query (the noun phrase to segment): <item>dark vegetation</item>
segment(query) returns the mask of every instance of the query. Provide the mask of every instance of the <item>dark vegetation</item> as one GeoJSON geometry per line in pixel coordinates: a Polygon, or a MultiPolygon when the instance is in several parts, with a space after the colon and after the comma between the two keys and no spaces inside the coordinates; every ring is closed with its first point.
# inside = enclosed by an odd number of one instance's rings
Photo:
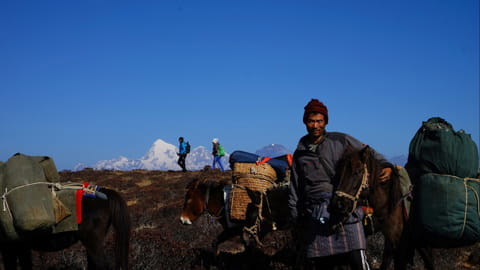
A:
{"type": "MultiPolygon", "coordinates": [[[[77,172],[61,171],[61,181],[86,182],[118,190],[127,202],[130,211],[133,227],[130,249],[130,269],[146,270],[154,269],[294,269],[292,260],[295,256],[290,233],[285,231],[278,231],[264,238],[264,247],[252,250],[248,254],[236,255],[221,254],[217,259],[212,253],[212,243],[221,230],[220,225],[208,215],[204,215],[192,225],[180,225],[179,218],[187,184],[205,173],[200,171],[186,172],[133,170],[135,171],[97,171],[87,169],[77,172]]],[[[86,269],[86,260],[82,245],[78,243],[70,248],[59,252],[44,253],[34,252],[33,256],[36,269],[65,270],[86,269]]],[[[480,250],[480,244],[464,248],[433,250],[437,268],[441,270],[454,269],[480,269],[479,265],[473,265],[472,260],[479,260],[478,255],[473,254],[474,250],[480,250]]],[[[373,267],[379,267],[383,248],[383,237],[378,233],[369,238],[368,254],[373,267]]],[[[211,179],[231,179],[231,172],[209,171],[211,179]]],[[[113,259],[112,240],[112,233],[107,240],[106,253],[113,259]]],[[[423,269],[422,261],[416,257],[415,269],[423,269]]]]}

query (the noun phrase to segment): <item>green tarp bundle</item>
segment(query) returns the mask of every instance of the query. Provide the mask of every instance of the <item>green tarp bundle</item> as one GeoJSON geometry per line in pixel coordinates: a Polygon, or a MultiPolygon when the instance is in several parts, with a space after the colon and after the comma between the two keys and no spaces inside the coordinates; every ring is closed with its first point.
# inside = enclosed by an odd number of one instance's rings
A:
{"type": "Polygon", "coordinates": [[[480,179],[468,178],[460,178],[455,176],[445,175],[441,175],[429,173],[422,175],[417,183],[416,188],[419,192],[415,192],[416,210],[415,209],[417,225],[421,225],[422,232],[430,241],[434,241],[436,246],[440,247],[445,246],[460,246],[480,241],[480,211],[479,207],[480,183],[480,179]]]}
{"type": "Polygon", "coordinates": [[[479,161],[477,144],[471,139],[470,134],[465,133],[463,130],[455,131],[450,123],[439,117],[433,117],[424,122],[413,138],[410,143],[408,160],[409,166],[413,166],[417,168],[420,174],[427,173],[447,174],[462,177],[477,177],[479,161]]]}
{"type": "Polygon", "coordinates": [[[18,239],[18,231],[32,231],[40,229],[51,229],[55,222],[52,198],[52,193],[49,187],[46,183],[49,181],[59,181],[58,173],[52,160],[47,157],[35,157],[18,154],[14,154],[7,162],[0,165],[0,187],[3,195],[2,206],[0,210],[0,228],[4,239],[11,240],[18,239]]]}
{"type": "Polygon", "coordinates": [[[410,143],[408,162],[406,166],[414,185],[414,204],[415,230],[417,235],[426,239],[435,246],[442,247],[460,246],[475,242],[480,240],[480,180],[476,179],[479,166],[478,147],[469,135],[461,130],[456,132],[450,123],[440,117],[433,117],[424,122],[413,138],[410,143]]]}

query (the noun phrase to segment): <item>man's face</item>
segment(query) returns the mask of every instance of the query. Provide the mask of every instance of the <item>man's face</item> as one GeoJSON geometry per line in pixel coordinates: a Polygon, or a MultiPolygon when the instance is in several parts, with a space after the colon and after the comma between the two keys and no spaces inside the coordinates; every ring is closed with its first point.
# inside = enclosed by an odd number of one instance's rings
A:
{"type": "Polygon", "coordinates": [[[324,117],[324,115],[320,113],[310,113],[306,119],[305,123],[307,131],[312,138],[315,139],[320,137],[324,134],[326,123],[324,117]]]}

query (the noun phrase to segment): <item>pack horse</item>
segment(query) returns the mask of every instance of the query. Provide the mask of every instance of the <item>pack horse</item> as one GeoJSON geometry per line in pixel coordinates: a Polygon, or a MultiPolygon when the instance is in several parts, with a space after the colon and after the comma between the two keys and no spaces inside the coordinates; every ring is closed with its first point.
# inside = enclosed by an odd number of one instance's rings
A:
{"type": "Polygon", "coordinates": [[[2,197],[4,208],[0,213],[0,248],[5,270],[16,270],[18,263],[22,270],[33,269],[31,250],[44,251],[59,251],[69,247],[79,241],[84,245],[87,255],[88,269],[111,269],[104,250],[104,244],[110,225],[115,229],[114,250],[115,258],[114,269],[128,269],[129,244],[131,229],[130,218],[126,203],[119,193],[114,190],[95,186],[93,190],[82,184],[77,185],[71,184],[67,185],[57,182],[50,182],[59,177],[51,159],[47,157],[33,157],[20,154],[16,154],[5,163],[0,163],[0,184],[4,193],[2,197]],[[63,195],[69,198],[66,194],[73,194],[74,208],[71,212],[59,199],[63,195]],[[33,193],[41,193],[46,190],[45,196],[52,196],[52,201],[45,197],[39,199],[46,202],[46,206],[36,202],[33,193]],[[60,222],[56,222],[58,214],[56,201],[65,208],[60,222]],[[23,200],[26,211],[19,208],[18,200],[23,200]],[[50,223],[49,212],[53,213],[54,221],[50,223]],[[41,209],[32,214],[28,214],[31,209],[41,209]],[[53,190],[57,190],[57,197],[53,196],[53,190]],[[63,190],[58,190],[59,187],[67,187],[63,190]],[[14,178],[23,179],[16,182],[14,178]],[[41,215],[42,211],[49,215],[41,215]],[[65,225],[69,219],[71,224],[65,225]]]}
{"type": "Polygon", "coordinates": [[[278,228],[281,229],[287,224],[287,214],[288,208],[286,204],[288,191],[286,186],[273,188],[264,193],[247,189],[247,193],[251,201],[246,210],[245,219],[241,220],[231,220],[228,209],[228,200],[224,200],[233,184],[226,180],[210,180],[206,178],[199,178],[188,184],[182,211],[180,218],[180,222],[185,225],[190,225],[203,214],[208,214],[218,221],[222,225],[223,230],[218,236],[215,244],[217,248],[214,253],[219,254],[218,245],[230,239],[235,236],[241,235],[243,240],[242,247],[238,252],[244,251],[246,246],[251,245],[262,245],[261,240],[264,235],[278,228]]]}

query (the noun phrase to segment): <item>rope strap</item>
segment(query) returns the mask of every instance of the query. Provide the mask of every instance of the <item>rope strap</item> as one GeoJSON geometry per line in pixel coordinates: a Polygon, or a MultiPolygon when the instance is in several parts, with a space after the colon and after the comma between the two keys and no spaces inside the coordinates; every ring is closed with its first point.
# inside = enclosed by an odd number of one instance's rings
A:
{"type": "Polygon", "coordinates": [[[480,183],[480,179],[467,177],[464,178],[453,175],[443,174],[430,173],[430,174],[440,176],[446,176],[462,181],[464,185],[465,190],[465,194],[464,215],[464,219],[461,232],[459,237],[463,236],[466,226],[467,221],[468,205],[468,189],[471,189],[477,202],[477,213],[479,217],[480,215],[480,199],[479,195],[475,189],[475,188],[469,185],[468,186],[468,181],[472,181],[475,182],[480,183]]]}
{"type": "Polygon", "coordinates": [[[13,188],[9,190],[6,187],[4,192],[1,197],[3,204],[3,211],[5,211],[9,210],[9,208],[7,200],[7,196],[11,194],[12,192],[25,188],[37,185],[45,185],[51,188],[53,193],[56,191],[68,189],[73,190],[83,190],[88,194],[96,195],[95,194],[95,192],[97,188],[97,186],[92,186],[84,187],[83,184],[79,183],[68,183],[64,184],[60,183],[44,182],[38,182],[34,183],[31,183],[18,186],[13,188]]]}
{"type": "Polygon", "coordinates": [[[364,164],[363,169],[362,181],[354,196],[343,191],[338,190],[334,193],[339,197],[344,197],[352,201],[353,202],[353,206],[349,214],[353,213],[357,206],[358,200],[362,191],[366,188],[368,188],[368,183],[369,177],[370,175],[366,164],[364,164]]]}

